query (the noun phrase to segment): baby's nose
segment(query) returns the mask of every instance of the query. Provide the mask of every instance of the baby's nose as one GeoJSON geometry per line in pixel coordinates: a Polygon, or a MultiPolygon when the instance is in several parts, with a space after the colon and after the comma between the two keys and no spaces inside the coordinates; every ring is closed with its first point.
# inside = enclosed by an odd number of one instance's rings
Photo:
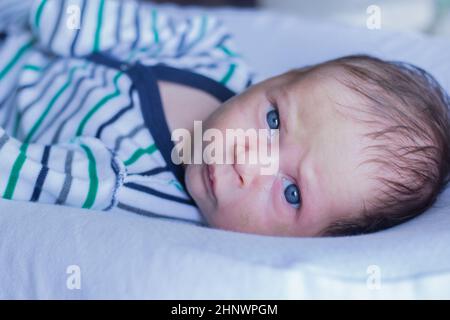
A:
{"type": "Polygon", "coordinates": [[[249,146],[251,145],[247,144],[241,145],[236,144],[234,153],[234,157],[233,166],[240,179],[241,185],[250,185],[253,179],[261,174],[261,167],[258,156],[255,149],[249,146]]]}

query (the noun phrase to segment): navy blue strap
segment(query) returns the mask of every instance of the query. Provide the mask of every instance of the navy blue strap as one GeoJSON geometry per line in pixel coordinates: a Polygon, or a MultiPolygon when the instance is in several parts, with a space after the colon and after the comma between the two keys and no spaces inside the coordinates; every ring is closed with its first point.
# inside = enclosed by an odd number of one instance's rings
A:
{"type": "Polygon", "coordinates": [[[215,97],[221,102],[224,102],[234,96],[235,92],[232,91],[224,85],[218,82],[200,74],[194,73],[188,70],[184,69],[180,69],[174,68],[163,64],[159,64],[151,67],[158,80],[161,80],[181,84],[195,88],[210,94],[215,97]]]}

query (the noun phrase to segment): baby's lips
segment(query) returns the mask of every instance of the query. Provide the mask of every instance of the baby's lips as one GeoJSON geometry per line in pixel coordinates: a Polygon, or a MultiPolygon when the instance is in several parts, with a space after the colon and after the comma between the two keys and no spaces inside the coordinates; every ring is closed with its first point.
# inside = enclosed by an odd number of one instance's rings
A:
{"type": "Polygon", "coordinates": [[[208,164],[207,167],[208,173],[210,180],[214,185],[215,182],[215,168],[217,168],[213,165],[215,164],[208,164]]]}
{"type": "Polygon", "coordinates": [[[206,164],[204,164],[203,171],[205,181],[204,181],[206,185],[207,191],[213,199],[214,198],[217,202],[216,189],[216,182],[215,171],[214,166],[206,164]]]}

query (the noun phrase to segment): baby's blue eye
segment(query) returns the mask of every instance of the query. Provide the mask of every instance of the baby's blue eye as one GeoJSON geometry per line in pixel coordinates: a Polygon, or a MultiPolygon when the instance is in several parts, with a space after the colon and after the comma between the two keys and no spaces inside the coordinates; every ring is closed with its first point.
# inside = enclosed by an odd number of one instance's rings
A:
{"type": "Polygon", "coordinates": [[[277,110],[272,108],[271,110],[267,112],[266,116],[266,120],[270,129],[279,129],[280,124],[279,115],[277,110]]]}
{"type": "Polygon", "coordinates": [[[294,207],[297,208],[300,206],[301,202],[301,198],[299,189],[296,185],[286,180],[283,182],[284,188],[284,194],[286,201],[294,207]]]}

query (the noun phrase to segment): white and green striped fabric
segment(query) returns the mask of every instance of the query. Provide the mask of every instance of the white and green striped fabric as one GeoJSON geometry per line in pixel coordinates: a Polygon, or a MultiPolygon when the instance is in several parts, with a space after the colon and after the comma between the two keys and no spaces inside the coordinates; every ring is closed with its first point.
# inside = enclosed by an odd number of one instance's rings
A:
{"type": "MultiPolygon", "coordinates": [[[[99,0],[41,0],[28,2],[28,28],[17,28],[11,33],[7,27],[0,41],[0,196],[7,199],[41,202],[104,210],[116,208],[141,214],[203,223],[200,213],[166,162],[143,118],[140,97],[133,82],[126,72],[87,59],[91,54],[102,53],[128,64],[138,63],[145,66],[164,65],[198,74],[213,80],[235,93],[242,91],[251,83],[252,74],[234,47],[231,35],[217,18],[206,16],[195,16],[181,19],[164,14],[156,6],[131,1],[99,0]]],[[[5,8],[0,5],[0,17],[5,8]]],[[[18,10],[23,13],[23,4],[18,10]]]]}
{"type": "Polygon", "coordinates": [[[0,128],[0,152],[1,156],[0,167],[0,188],[3,198],[9,199],[30,200],[34,201],[51,202],[91,209],[107,209],[117,205],[117,193],[123,184],[125,175],[125,167],[121,161],[111,153],[100,140],[90,137],[83,137],[75,139],[69,143],[46,146],[24,143],[10,137],[4,130],[0,128]],[[35,187],[45,176],[45,188],[41,189],[35,187]]]}

